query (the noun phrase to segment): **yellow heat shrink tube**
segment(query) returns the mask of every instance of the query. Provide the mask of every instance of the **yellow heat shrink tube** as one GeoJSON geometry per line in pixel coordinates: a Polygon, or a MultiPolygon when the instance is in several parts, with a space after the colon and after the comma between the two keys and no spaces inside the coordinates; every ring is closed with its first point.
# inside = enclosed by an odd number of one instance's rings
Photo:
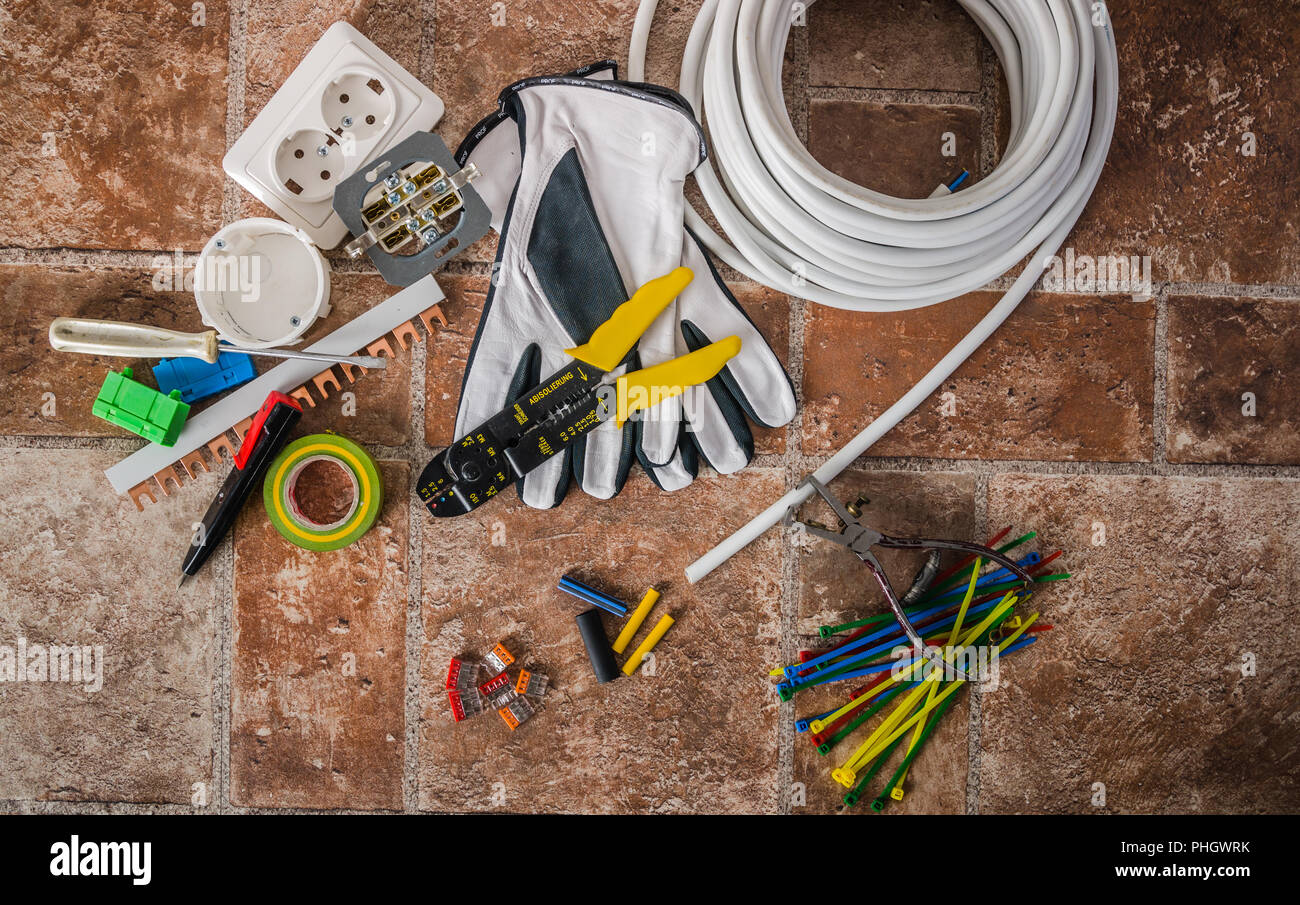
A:
{"type": "Polygon", "coordinates": [[[642,600],[630,617],[611,648],[615,653],[622,654],[660,597],[659,591],[651,587],[646,592],[642,600]]]}
{"type": "Polygon", "coordinates": [[[655,627],[636,649],[624,664],[622,670],[625,675],[630,677],[636,672],[646,655],[655,647],[675,621],[671,616],[664,614],[655,627]]]}

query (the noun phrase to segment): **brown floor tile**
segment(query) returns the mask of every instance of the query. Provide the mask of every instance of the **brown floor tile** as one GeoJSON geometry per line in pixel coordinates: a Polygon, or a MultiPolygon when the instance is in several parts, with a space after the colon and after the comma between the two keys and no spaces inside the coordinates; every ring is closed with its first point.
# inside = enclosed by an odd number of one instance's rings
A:
{"type": "MultiPolygon", "coordinates": [[[[443,306],[451,327],[441,332],[429,350],[425,381],[426,387],[425,430],[427,443],[436,447],[444,447],[456,438],[452,436],[466,360],[477,328],[489,283],[487,276],[440,275],[439,283],[448,297],[443,306]]],[[[789,337],[789,315],[788,298],[774,291],[754,284],[728,284],[731,290],[783,363],[788,363],[789,337]]],[[[751,424],[754,435],[756,454],[779,454],[785,450],[785,428],[766,428],[751,424]]]]}
{"type": "MultiPolygon", "coordinates": [[[[0,432],[27,435],[130,437],[134,435],[92,415],[91,408],[107,371],[132,367],[135,379],[151,387],[157,386],[150,367],[158,362],[56,352],[48,344],[48,327],[56,316],[73,316],[136,322],[185,331],[205,330],[191,291],[170,292],[171,270],[162,270],[159,277],[125,268],[88,269],[25,265],[0,265],[0,295],[5,303],[0,318],[0,334],[5,340],[0,356],[0,373],[7,375],[13,389],[0,406],[0,432]],[[165,287],[163,291],[152,288],[155,282],[165,287]]],[[[374,443],[397,446],[407,441],[410,419],[410,353],[395,349],[398,354],[384,371],[368,373],[349,386],[340,376],[340,382],[355,400],[331,391],[331,397],[305,410],[300,430],[308,432],[330,429],[374,443]]],[[[335,273],[332,278],[332,313],[309,330],[303,342],[309,345],[396,291],[376,276],[335,273]]],[[[255,365],[263,372],[275,366],[275,360],[258,358],[255,365]]],[[[195,405],[192,414],[212,403],[205,400],[195,405]]]]}
{"type": "Polygon", "coordinates": [[[1300,402],[1295,393],[1295,380],[1300,371],[1300,302],[1294,299],[1244,299],[1176,297],[1169,300],[1168,454],[1170,461],[1266,464],[1300,464],[1300,402]]]}
{"type": "MultiPolygon", "coordinates": [[[[274,0],[268,3],[253,3],[248,12],[246,54],[244,126],[252,121],[328,28],[337,21],[347,21],[417,78],[431,85],[435,93],[440,93],[437,85],[422,77],[420,69],[420,48],[423,27],[419,4],[394,2],[390,0],[354,0],[343,8],[316,0],[274,0]]],[[[250,194],[241,191],[241,217],[278,216],[250,194]]]]}
{"type": "Polygon", "coordinates": [[[863,186],[898,197],[927,198],[939,184],[951,182],[965,168],[978,173],[980,157],[980,111],[974,107],[891,104],[814,98],[810,103],[809,150],[819,162],[838,175],[863,186]],[[943,157],[946,132],[955,135],[955,157],[943,157]]]}
{"type": "MultiPolygon", "coordinates": [[[[385,369],[357,375],[354,383],[349,385],[338,366],[332,368],[342,389],[336,392],[331,387],[329,399],[321,400],[313,386],[312,393],[318,404],[314,407],[306,406],[298,431],[304,433],[331,430],[364,443],[396,446],[404,444],[410,436],[411,351],[402,349],[390,340],[395,354],[385,369]],[[345,392],[354,394],[355,398],[344,397],[345,392]]],[[[303,339],[304,347],[322,338],[398,291],[376,275],[346,274],[334,273],[331,277],[331,314],[316,322],[303,339]]],[[[275,364],[264,359],[258,361],[260,369],[270,368],[275,364]]]]}
{"type": "MultiPolygon", "coordinates": [[[[975,475],[947,473],[873,472],[852,470],[842,474],[828,486],[845,503],[861,494],[871,499],[863,517],[876,529],[904,536],[925,536],[983,542],[986,538],[975,537],[975,475]]],[[[843,546],[805,535],[796,540],[800,586],[798,631],[814,638],[821,625],[836,624],[884,611],[888,606],[867,569],[843,546]]],[[[924,561],[924,555],[899,551],[881,551],[879,558],[896,589],[903,593],[924,561]]],[[[819,500],[802,506],[799,517],[835,526],[834,514],[819,500]]]]}
{"type": "Polygon", "coordinates": [[[422,37],[422,18],[419,4],[394,2],[390,0],[354,0],[342,6],[317,0],[273,0],[252,4],[248,12],[247,27],[245,90],[245,126],[255,117],[329,27],[339,20],[348,22],[410,73],[420,78],[420,48],[422,37]]]}
{"type": "MultiPolygon", "coordinates": [[[[863,494],[872,500],[863,515],[870,526],[897,535],[986,541],[975,533],[976,476],[970,474],[850,471],[837,478],[830,486],[844,502],[863,494]]],[[[803,646],[813,651],[832,644],[817,638],[818,626],[843,622],[886,611],[887,605],[867,569],[846,549],[818,538],[798,538],[799,621],[803,646]]],[[[962,692],[910,769],[903,802],[889,802],[887,813],[965,813],[968,766],[968,692],[962,692]]],[[[844,790],[829,774],[844,762],[893,709],[892,704],[822,757],[804,734],[795,736],[795,778],[806,783],[809,814],[841,809],[844,790]]],[[[802,719],[844,704],[852,690],[866,680],[832,684],[828,689],[800,693],[795,699],[795,712],[802,719]]],[[[876,551],[897,590],[904,593],[925,557],[896,551],[876,551]]],[[[870,813],[871,798],[880,793],[903,757],[896,752],[853,812],[870,813]]],[[[820,502],[802,507],[800,518],[835,524],[832,514],[820,502]]]]}
{"type": "Polygon", "coordinates": [[[1300,276],[1300,245],[1295,241],[1300,207],[1300,185],[1294,177],[1300,142],[1294,125],[1300,117],[1300,77],[1295,48],[1300,35],[1300,20],[1289,0],[1244,4],[1221,0],[1207,3],[1158,2],[1111,7],[1119,50],[1120,103],[1115,136],[1099,187],[1068,244],[1087,254],[1152,255],[1155,280],[1295,283],[1300,276]],[[1248,132],[1255,137],[1255,156],[1242,155],[1248,132]]]}
{"type": "Polygon", "coordinates": [[[374,527],[354,545],[337,551],[313,552],[300,549],[281,537],[270,523],[260,500],[250,501],[236,526],[231,735],[231,801],[238,806],[401,809],[405,713],[405,637],[408,571],[408,464],[382,461],[383,509],[374,527]]]}
{"type": "MultiPolygon", "coordinates": [[[[156,386],[150,366],[158,362],[55,352],[48,343],[49,322],[60,316],[84,317],[144,323],[184,331],[197,331],[203,328],[192,292],[171,291],[171,270],[159,270],[157,280],[164,290],[153,289],[154,274],[125,268],[94,269],[37,265],[0,264],[0,371],[8,386],[0,405],[0,433],[27,435],[94,436],[130,437],[134,435],[92,415],[91,408],[108,371],[131,367],[137,380],[151,387],[156,386]]],[[[172,257],[162,256],[169,266],[172,257]]]]}
{"type": "Polygon", "coordinates": [[[103,646],[102,688],[92,693],[67,682],[4,681],[0,692],[0,799],[190,803],[196,799],[214,805],[212,683],[216,651],[214,616],[219,591],[211,566],[177,591],[179,568],[191,530],[216,488],[216,475],[201,476],[199,491],[142,512],[111,490],[102,472],[121,455],[104,451],[12,449],[0,451],[0,478],[6,489],[0,536],[4,537],[0,586],[0,644],[13,649],[22,638],[30,645],[103,646]]]}
{"type": "Polygon", "coordinates": [[[952,0],[899,3],[883,0],[822,0],[808,7],[807,18],[811,51],[810,81],[812,85],[875,88],[979,91],[981,81],[979,47],[982,39],[974,21],[952,0]]]}
{"type": "Polygon", "coordinates": [[[634,0],[528,0],[502,5],[493,0],[471,0],[455,4],[441,4],[437,7],[433,86],[446,103],[447,113],[437,131],[454,148],[476,122],[496,108],[498,95],[508,84],[528,76],[560,73],[597,60],[614,58],[625,62],[629,36],[638,3],[634,0]]]}
{"type": "Polygon", "coordinates": [[[1283,481],[1108,476],[1070,477],[1007,475],[990,480],[990,521],[1013,520],[1040,531],[1041,549],[1064,548],[1062,563],[1075,577],[1052,588],[1037,605],[1055,629],[1003,670],[1008,686],[982,698],[981,812],[1093,812],[1094,783],[1104,783],[1107,812],[1294,812],[1300,805],[1297,764],[1300,736],[1294,718],[1296,615],[1300,576],[1293,553],[1300,539],[1294,515],[1300,505],[1300,484],[1283,481]],[[1255,676],[1242,676],[1246,660],[1254,662],[1255,676]]]}
{"type": "Polygon", "coordinates": [[[450,326],[438,332],[427,352],[425,382],[425,441],[433,447],[446,447],[455,439],[454,428],[467,356],[477,329],[489,284],[489,277],[440,274],[437,279],[447,298],[442,307],[450,326]]]}
{"type": "MultiPolygon", "coordinates": [[[[686,564],[752,512],[757,501],[776,497],[784,483],[778,470],[752,469],[733,477],[704,479],[679,495],[663,495],[644,477],[635,475],[618,499],[602,504],[578,496],[549,512],[531,511],[509,496],[458,520],[426,522],[423,549],[426,645],[423,652],[420,807],[433,810],[644,812],[648,811],[771,812],[777,807],[777,705],[763,675],[776,658],[779,625],[781,557],[777,536],[769,534],[699,585],[689,586],[681,573],[686,564]],[[652,617],[671,612],[678,620],[657,649],[657,672],[597,686],[573,618],[584,607],[553,589],[565,571],[634,603],[652,582],[664,594],[652,617]],[[533,663],[553,679],[545,710],[513,733],[491,712],[453,724],[442,689],[450,656],[481,656],[502,640],[523,663],[533,663]]],[[[612,639],[618,628],[612,617],[605,624],[612,639]]]]}
{"type": "MultiPolygon", "coordinates": [[[[868,451],[874,456],[901,455],[960,458],[1145,461],[1152,457],[1154,304],[1126,298],[1033,293],[998,331],[931,398],[868,451]]],[[[943,304],[896,315],[867,315],[816,306],[808,307],[805,349],[803,444],[805,453],[828,453],[838,449],[899,398],[966,334],[1000,297],[995,292],[978,292],[943,304]]]]}
{"type": "Polygon", "coordinates": [[[193,25],[190,5],[144,0],[86,7],[85,3],[60,2],[7,4],[0,16],[0,93],[11,100],[0,109],[0,153],[7,174],[0,189],[0,206],[9,211],[39,211],[39,216],[8,216],[0,224],[0,245],[29,247],[144,248],[199,248],[220,222],[223,178],[219,163],[225,148],[226,81],[229,25],[224,4],[207,4],[205,25],[193,25]]]}

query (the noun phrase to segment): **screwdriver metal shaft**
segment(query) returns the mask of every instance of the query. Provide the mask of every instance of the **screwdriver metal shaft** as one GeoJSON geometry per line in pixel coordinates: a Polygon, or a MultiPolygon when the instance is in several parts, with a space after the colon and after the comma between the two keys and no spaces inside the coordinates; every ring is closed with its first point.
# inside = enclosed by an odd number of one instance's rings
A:
{"type": "Polygon", "coordinates": [[[309,360],[332,363],[344,363],[371,369],[384,369],[387,365],[387,359],[380,356],[348,356],[273,348],[265,349],[246,349],[222,343],[218,347],[221,352],[232,352],[252,356],[309,360]]]}
{"type": "Polygon", "coordinates": [[[51,322],[49,333],[50,344],[55,350],[133,358],[192,357],[214,363],[222,351],[262,357],[300,359],[329,363],[343,363],[371,369],[386,369],[387,359],[379,356],[351,356],[276,348],[250,349],[219,342],[215,329],[199,333],[185,333],[149,326],[90,319],[60,317],[51,322]]]}

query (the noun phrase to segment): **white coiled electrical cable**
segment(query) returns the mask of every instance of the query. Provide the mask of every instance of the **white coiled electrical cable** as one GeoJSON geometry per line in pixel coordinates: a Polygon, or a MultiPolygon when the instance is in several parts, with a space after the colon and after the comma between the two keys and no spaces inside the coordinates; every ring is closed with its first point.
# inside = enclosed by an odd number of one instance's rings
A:
{"type": "MultiPolygon", "coordinates": [[[[693,208],[686,208],[686,225],[724,262],[747,277],[785,293],[843,309],[877,312],[901,311],[942,302],[983,287],[1031,254],[1029,264],[996,306],[919,383],[813,474],[826,484],[925,399],[1005,320],[1036,282],[1082,212],[1100,176],[1114,128],[1118,90],[1117,52],[1105,4],[1096,0],[957,0],[976,22],[998,55],[1009,90],[1011,125],[1008,147],[993,172],[969,188],[924,199],[900,199],[859,186],[826,170],[804,148],[786,112],[781,86],[781,67],[797,0],[704,0],[687,41],[679,89],[709,129],[711,156],[695,173],[704,198],[727,238],[718,235],[693,208]]],[[[687,569],[688,578],[695,582],[763,532],[812,492],[807,486],[793,490],[687,569]]],[[[632,32],[628,77],[642,81],[647,44],[658,0],[642,0],[632,32]]]]}

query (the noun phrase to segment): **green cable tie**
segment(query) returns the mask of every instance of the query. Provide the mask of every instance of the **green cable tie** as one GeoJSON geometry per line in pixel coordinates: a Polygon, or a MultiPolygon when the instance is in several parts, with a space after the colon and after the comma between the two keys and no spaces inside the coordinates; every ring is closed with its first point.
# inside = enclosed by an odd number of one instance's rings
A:
{"type": "Polygon", "coordinates": [[[898,768],[887,783],[882,794],[872,801],[872,810],[882,811],[889,801],[887,793],[895,787],[903,773],[910,765],[920,752],[938,722],[957,696],[956,692],[940,704],[927,722],[916,744],[903,760],[898,768]]]}

